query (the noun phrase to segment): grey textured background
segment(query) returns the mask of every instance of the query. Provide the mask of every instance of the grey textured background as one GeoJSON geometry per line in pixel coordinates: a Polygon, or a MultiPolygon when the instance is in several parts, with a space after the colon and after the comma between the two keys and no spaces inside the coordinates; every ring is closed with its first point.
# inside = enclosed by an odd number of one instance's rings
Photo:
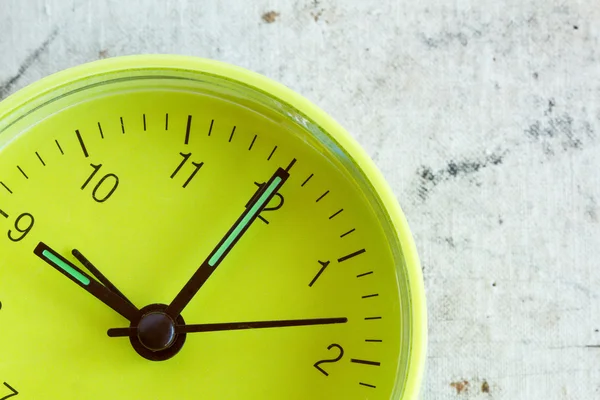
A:
{"type": "Polygon", "coordinates": [[[600,399],[600,207],[600,145],[600,4],[595,0],[466,0],[224,1],[118,1],[0,0],[0,99],[49,73],[99,58],[138,53],[176,53],[213,58],[249,68],[281,82],[311,99],[341,122],[370,153],[391,184],[409,219],[422,259],[428,299],[430,336],[427,374],[422,393],[425,399],[600,399]]]}

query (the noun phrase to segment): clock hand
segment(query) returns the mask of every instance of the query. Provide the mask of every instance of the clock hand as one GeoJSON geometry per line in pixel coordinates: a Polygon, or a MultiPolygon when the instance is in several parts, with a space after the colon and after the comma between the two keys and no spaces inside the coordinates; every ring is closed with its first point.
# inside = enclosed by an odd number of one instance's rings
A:
{"type": "Polygon", "coordinates": [[[97,280],[114,293],[118,295],[132,305],[134,304],[120,291],[90,262],[83,254],[76,249],[72,249],[72,255],[86,267],[86,268],[97,280]]]}
{"type": "MultiPolygon", "coordinates": [[[[179,325],[175,326],[176,333],[181,334],[185,333],[208,332],[236,330],[270,328],[303,326],[316,325],[322,325],[346,323],[349,319],[345,318],[318,318],[316,319],[278,320],[268,321],[239,322],[225,323],[198,324],[184,325],[179,325]]],[[[137,334],[137,327],[129,327],[127,328],[115,328],[109,329],[107,333],[109,337],[114,337],[133,336],[137,334]]]]}
{"type": "MultiPolygon", "coordinates": [[[[44,243],[40,242],[34,250],[35,254],[47,263],[98,299],[120,314],[132,323],[139,321],[140,317],[140,312],[135,306],[107,287],[99,283],[44,243]]],[[[108,281],[106,278],[102,276],[104,280],[108,281]]]]}
{"type": "Polygon", "coordinates": [[[179,315],[199,290],[229,252],[246,231],[282,185],[288,178],[290,169],[296,161],[295,158],[286,169],[278,168],[267,183],[257,190],[249,202],[246,206],[245,210],[186,284],[166,309],[165,312],[172,320],[176,320],[179,315]]]}

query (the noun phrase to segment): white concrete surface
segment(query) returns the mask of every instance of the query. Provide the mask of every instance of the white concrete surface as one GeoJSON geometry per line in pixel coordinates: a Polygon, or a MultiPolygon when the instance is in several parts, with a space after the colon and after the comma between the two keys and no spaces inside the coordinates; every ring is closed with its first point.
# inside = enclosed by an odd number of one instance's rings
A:
{"type": "Polygon", "coordinates": [[[366,0],[146,1],[0,0],[0,98],[50,73],[102,57],[141,53],[178,53],[219,59],[258,71],[299,91],[334,116],[362,143],[390,181],[412,225],[423,263],[429,306],[430,345],[424,399],[600,399],[600,347],[600,322],[600,4],[596,0],[582,1],[556,0],[366,0]]]}

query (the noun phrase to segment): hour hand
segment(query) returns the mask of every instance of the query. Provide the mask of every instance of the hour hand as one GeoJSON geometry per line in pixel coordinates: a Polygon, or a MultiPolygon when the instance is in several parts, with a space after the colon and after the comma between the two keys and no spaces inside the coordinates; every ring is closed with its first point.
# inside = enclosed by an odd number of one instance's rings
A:
{"type": "Polygon", "coordinates": [[[106,286],[98,282],[44,243],[40,242],[34,250],[34,253],[48,264],[85,290],[131,322],[137,322],[140,317],[140,311],[118,291],[115,292],[108,287],[114,287],[90,262],[77,251],[72,252],[78,259],[87,261],[88,265],[86,265],[94,275],[97,271],[99,280],[109,283],[106,286]]]}

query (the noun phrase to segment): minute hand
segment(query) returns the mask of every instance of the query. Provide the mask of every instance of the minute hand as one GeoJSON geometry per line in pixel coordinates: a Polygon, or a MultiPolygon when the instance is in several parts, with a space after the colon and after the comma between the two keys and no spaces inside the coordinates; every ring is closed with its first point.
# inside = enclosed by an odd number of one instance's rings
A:
{"type": "Polygon", "coordinates": [[[247,230],[276,193],[289,177],[289,170],[296,160],[293,160],[291,164],[285,169],[279,168],[277,170],[266,184],[261,187],[253,196],[247,205],[245,210],[225,235],[187,283],[170,304],[165,311],[173,320],[175,320],[219,265],[225,257],[247,230]]]}

